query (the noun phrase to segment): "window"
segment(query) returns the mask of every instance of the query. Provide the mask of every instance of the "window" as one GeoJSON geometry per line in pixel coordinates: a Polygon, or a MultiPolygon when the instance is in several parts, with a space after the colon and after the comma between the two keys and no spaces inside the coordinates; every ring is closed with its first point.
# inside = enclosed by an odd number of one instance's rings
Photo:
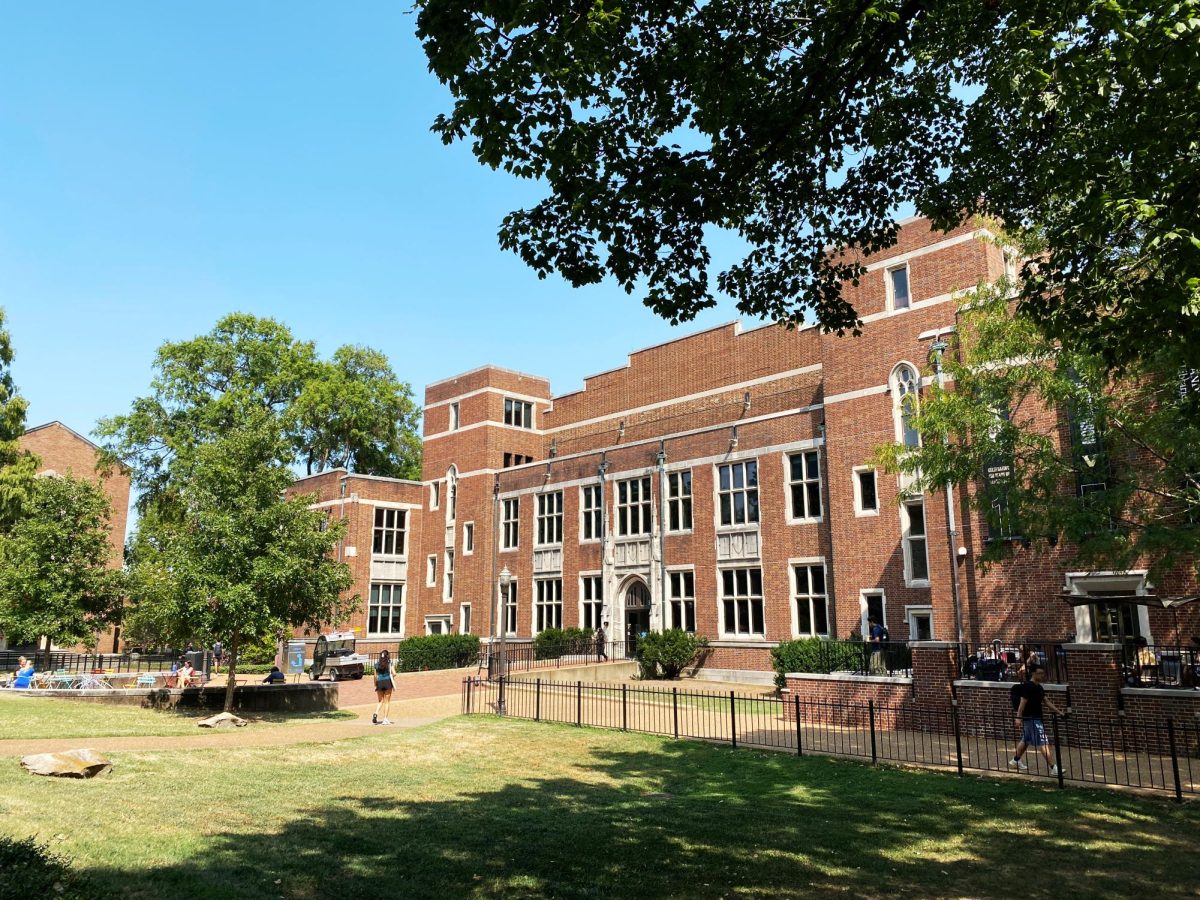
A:
{"type": "Polygon", "coordinates": [[[826,592],[825,572],[824,563],[794,565],[793,569],[795,588],[796,622],[797,636],[811,636],[829,637],[828,617],[828,600],[826,592]]]}
{"type": "Polygon", "coordinates": [[[692,473],[688,471],[668,473],[668,526],[670,531],[686,531],[692,529],[692,473]]]}
{"type": "Polygon", "coordinates": [[[502,549],[513,549],[518,547],[519,535],[519,498],[511,498],[502,501],[502,549]]]}
{"type": "Polygon", "coordinates": [[[503,467],[506,468],[528,464],[533,462],[535,458],[530,455],[525,455],[505,452],[503,462],[503,467]]]}
{"type": "Polygon", "coordinates": [[[602,621],[603,601],[603,586],[602,575],[586,575],[581,577],[581,592],[580,596],[581,608],[580,620],[582,629],[594,630],[600,626],[602,621]]]}
{"type": "Polygon", "coordinates": [[[405,555],[405,539],[406,511],[402,510],[383,508],[376,508],[374,514],[373,551],[374,555],[401,556],[405,555]]]}
{"type": "Polygon", "coordinates": [[[600,485],[586,485],[581,488],[581,540],[589,541],[602,539],[603,535],[602,531],[603,527],[602,492],[600,485]]]}
{"type": "Polygon", "coordinates": [[[460,604],[460,619],[459,634],[470,634],[472,627],[472,605],[469,603],[460,604]]]}
{"type": "Polygon", "coordinates": [[[454,575],[455,553],[454,549],[446,549],[445,554],[444,587],[444,594],[443,599],[447,601],[453,598],[454,586],[454,575]]]}
{"type": "Polygon", "coordinates": [[[437,559],[436,555],[428,555],[427,560],[426,586],[434,586],[436,583],[437,569],[437,559]]]}
{"type": "Polygon", "coordinates": [[[854,486],[856,513],[861,515],[878,514],[879,510],[876,475],[875,469],[871,468],[855,469],[854,476],[854,486]]]}
{"type": "Polygon", "coordinates": [[[929,578],[925,519],[923,502],[918,501],[903,504],[904,519],[906,519],[903,536],[906,573],[906,579],[909,583],[928,582],[929,578]]]}
{"type": "Polygon", "coordinates": [[[893,370],[891,387],[893,395],[893,410],[897,441],[907,447],[920,447],[920,437],[912,421],[918,410],[919,398],[919,381],[915,370],[907,362],[899,365],[893,370]]]}
{"type": "Polygon", "coordinates": [[[926,641],[933,640],[932,607],[907,607],[907,615],[910,640],[926,641]]]}
{"type": "Polygon", "coordinates": [[[404,583],[372,583],[370,587],[368,609],[368,635],[403,635],[404,583]]]}
{"type": "Polygon", "coordinates": [[[441,482],[433,482],[430,487],[430,509],[436,509],[440,507],[441,486],[441,482]]]}
{"type": "Polygon", "coordinates": [[[464,555],[471,555],[474,550],[474,526],[473,522],[468,522],[463,524],[463,551],[464,555]]]}
{"type": "Polygon", "coordinates": [[[542,545],[562,544],[563,539],[563,495],[561,491],[537,495],[536,536],[536,545],[542,545]]]}
{"type": "Polygon", "coordinates": [[[895,310],[906,309],[910,307],[909,275],[908,267],[905,265],[887,270],[888,292],[891,302],[891,308],[895,310]]]}
{"type": "Polygon", "coordinates": [[[695,618],[695,604],[694,573],[691,571],[669,572],[670,608],[670,627],[680,629],[694,633],[696,629],[695,618]]]}
{"type": "Polygon", "coordinates": [[[718,466],[719,523],[724,526],[758,523],[759,519],[757,465],[756,461],[748,461],[718,466]]]}
{"type": "Polygon", "coordinates": [[[536,595],[534,608],[535,620],[534,634],[538,633],[549,628],[562,629],[562,579],[544,579],[536,581],[536,595]]]}
{"type": "Polygon", "coordinates": [[[513,578],[506,589],[501,585],[501,592],[504,623],[507,634],[513,635],[517,634],[517,612],[518,584],[517,579],[513,578]]]}
{"type": "Polygon", "coordinates": [[[452,402],[449,408],[449,430],[454,431],[460,429],[460,408],[458,402],[452,402]]]}
{"type": "Polygon", "coordinates": [[[430,616],[426,618],[426,635],[437,635],[450,633],[451,627],[450,616],[430,616]]]}
{"type": "Polygon", "coordinates": [[[638,478],[617,482],[617,536],[649,534],[651,530],[651,477],[638,478]]]}
{"type": "Polygon", "coordinates": [[[722,570],[722,596],[723,616],[722,629],[727,635],[748,636],[763,636],[765,632],[761,568],[739,568],[722,570]]]}
{"type": "Polygon", "coordinates": [[[446,515],[447,523],[454,521],[456,517],[457,497],[457,474],[455,470],[451,469],[446,478],[447,490],[447,508],[446,515]]]}
{"type": "Polygon", "coordinates": [[[869,622],[873,619],[886,627],[886,612],[885,597],[882,591],[865,591],[860,593],[861,629],[863,636],[869,636],[869,622]]]}
{"type": "Polygon", "coordinates": [[[506,398],[504,402],[504,420],[505,424],[517,427],[529,429],[534,428],[532,403],[510,398],[506,398]]]}
{"type": "Polygon", "coordinates": [[[815,450],[789,455],[789,471],[791,502],[791,518],[796,519],[819,519],[822,514],[819,463],[819,453],[815,450]]]}

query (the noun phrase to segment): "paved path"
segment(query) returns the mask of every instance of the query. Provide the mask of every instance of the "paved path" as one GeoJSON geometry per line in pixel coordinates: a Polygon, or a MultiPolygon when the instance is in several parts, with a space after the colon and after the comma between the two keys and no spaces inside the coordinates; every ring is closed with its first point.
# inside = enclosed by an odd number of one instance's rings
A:
{"type": "MultiPolygon", "coordinates": [[[[460,695],[463,679],[479,674],[477,668],[473,666],[466,668],[399,674],[392,702],[414,699],[455,695],[460,695]]],[[[339,708],[350,708],[376,702],[373,680],[369,674],[362,679],[339,681],[339,708]]],[[[238,684],[253,684],[261,682],[263,675],[238,675],[238,684]]],[[[225,685],[225,675],[216,675],[208,684],[214,686],[225,685]]]]}

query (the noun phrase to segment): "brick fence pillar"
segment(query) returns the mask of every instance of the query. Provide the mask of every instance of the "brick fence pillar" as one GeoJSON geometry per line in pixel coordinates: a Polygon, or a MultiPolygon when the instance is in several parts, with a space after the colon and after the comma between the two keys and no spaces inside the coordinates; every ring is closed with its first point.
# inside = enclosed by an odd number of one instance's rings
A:
{"type": "Polygon", "coordinates": [[[1120,644],[1104,643],[1076,643],[1062,645],[1066,656],[1067,680],[1071,713],[1079,718],[1111,721],[1118,715],[1120,694],[1122,686],[1121,649],[1120,644]]]}
{"type": "Polygon", "coordinates": [[[940,731],[950,731],[950,714],[954,691],[953,683],[958,676],[957,643],[939,641],[910,642],[912,654],[914,714],[916,718],[912,725],[940,731]]]}

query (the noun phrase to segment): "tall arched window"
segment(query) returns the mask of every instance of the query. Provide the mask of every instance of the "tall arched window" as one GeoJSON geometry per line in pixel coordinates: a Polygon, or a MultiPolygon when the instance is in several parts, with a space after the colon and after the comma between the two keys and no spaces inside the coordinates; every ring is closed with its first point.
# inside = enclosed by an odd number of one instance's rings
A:
{"type": "Polygon", "coordinates": [[[912,421],[917,412],[919,401],[919,379],[916,371],[910,364],[902,363],[895,367],[892,374],[891,385],[893,397],[893,410],[897,441],[908,447],[920,447],[920,436],[912,421]]]}
{"type": "Polygon", "coordinates": [[[447,502],[446,507],[446,517],[447,523],[452,522],[456,519],[457,487],[457,470],[453,465],[449,470],[446,477],[447,502]]]}

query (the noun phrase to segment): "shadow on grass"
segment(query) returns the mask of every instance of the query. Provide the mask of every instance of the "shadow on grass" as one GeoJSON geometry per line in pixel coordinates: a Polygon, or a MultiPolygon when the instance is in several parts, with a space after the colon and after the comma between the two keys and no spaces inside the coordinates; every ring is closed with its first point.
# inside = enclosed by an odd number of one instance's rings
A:
{"type": "Polygon", "coordinates": [[[803,759],[681,742],[646,751],[595,750],[580,766],[589,781],[513,773],[514,782],[493,790],[418,801],[378,795],[317,797],[281,828],[255,834],[219,832],[202,855],[150,870],[90,869],[100,884],[135,897],[451,897],[499,895],[541,897],[769,897],[846,893],[859,896],[1150,896],[1192,896],[1200,880],[1193,843],[1200,818],[1195,809],[1095,792],[1071,792],[867,766],[824,758],[803,759]]]}

